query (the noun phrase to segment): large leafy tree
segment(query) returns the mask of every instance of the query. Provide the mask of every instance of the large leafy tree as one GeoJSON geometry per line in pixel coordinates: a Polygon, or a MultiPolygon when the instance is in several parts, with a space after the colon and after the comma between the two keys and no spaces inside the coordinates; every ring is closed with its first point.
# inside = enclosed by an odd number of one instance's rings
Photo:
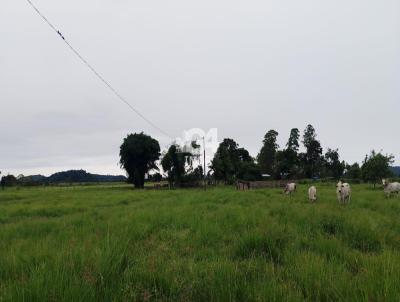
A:
{"type": "Polygon", "coordinates": [[[299,167],[298,168],[299,162],[298,156],[299,144],[299,136],[300,138],[299,130],[296,128],[291,129],[289,138],[285,149],[281,151],[277,151],[275,155],[275,174],[277,178],[291,178],[295,177],[298,173],[299,167]]]}
{"type": "Polygon", "coordinates": [[[179,148],[179,147],[175,145],[171,145],[168,150],[166,154],[162,157],[161,163],[163,170],[167,173],[169,182],[171,186],[176,185],[178,188],[181,184],[186,174],[187,166],[192,167],[192,163],[193,153],[184,151],[179,148]]]}
{"type": "Polygon", "coordinates": [[[343,175],[345,167],[345,164],[339,160],[339,156],[338,149],[331,149],[329,147],[325,154],[324,159],[325,166],[326,170],[326,175],[338,179],[340,179],[343,175]]]}
{"type": "Polygon", "coordinates": [[[16,177],[13,175],[5,175],[1,178],[0,183],[2,188],[9,186],[13,186],[17,185],[18,181],[16,177]]]}
{"type": "Polygon", "coordinates": [[[372,150],[370,155],[365,157],[365,159],[361,168],[362,176],[363,180],[366,181],[372,182],[375,186],[377,182],[381,181],[381,179],[393,175],[390,169],[390,165],[394,162],[394,155],[384,155],[380,152],[378,153],[372,150]]]}
{"type": "Polygon", "coordinates": [[[274,166],[276,153],[279,147],[278,143],[277,145],[277,140],[278,132],[274,130],[269,130],[265,135],[263,141],[263,145],[257,157],[257,161],[260,168],[263,173],[267,173],[273,176],[274,172],[274,166]]]}
{"type": "Polygon", "coordinates": [[[124,140],[120,148],[120,166],[125,169],[128,175],[128,180],[134,184],[135,188],[144,188],[144,184],[145,174],[152,170],[158,170],[156,163],[160,156],[160,146],[158,141],[142,132],[142,133],[129,134],[124,140]]]}
{"type": "Polygon", "coordinates": [[[211,166],[210,166],[214,173],[215,180],[222,180],[226,183],[232,183],[234,180],[237,168],[236,166],[237,160],[238,144],[234,140],[229,138],[225,138],[220,144],[211,162],[211,166]]]}
{"type": "Polygon", "coordinates": [[[290,134],[289,139],[286,145],[287,149],[287,150],[291,150],[297,153],[299,149],[299,143],[300,133],[298,128],[292,128],[290,134]]]}
{"type": "Polygon", "coordinates": [[[360,179],[361,177],[361,169],[358,163],[355,163],[352,165],[347,164],[346,166],[346,170],[345,177],[351,179],[360,179]]]}
{"type": "Polygon", "coordinates": [[[235,166],[236,172],[236,178],[249,181],[253,181],[257,180],[261,178],[261,171],[259,167],[255,162],[253,157],[251,157],[249,153],[246,149],[240,147],[237,151],[238,157],[237,162],[235,166]]]}
{"type": "Polygon", "coordinates": [[[304,131],[303,138],[303,144],[306,149],[305,153],[300,155],[300,157],[304,171],[306,177],[310,178],[318,175],[320,172],[322,164],[322,148],[320,142],[316,138],[316,132],[313,126],[309,124],[304,131]]]}
{"type": "Polygon", "coordinates": [[[299,172],[298,162],[299,162],[298,156],[296,152],[294,150],[290,149],[283,149],[285,150],[280,150],[276,152],[275,159],[275,174],[276,178],[294,178],[299,172]]]}
{"type": "Polygon", "coordinates": [[[303,141],[302,141],[305,147],[305,148],[309,148],[311,145],[316,139],[316,132],[314,127],[310,124],[309,124],[304,131],[303,136],[303,141]]]}
{"type": "Polygon", "coordinates": [[[227,183],[231,183],[237,179],[251,180],[260,179],[260,171],[248,151],[243,148],[239,148],[238,144],[233,139],[226,138],[220,144],[211,163],[211,169],[213,170],[215,179],[227,183]]]}

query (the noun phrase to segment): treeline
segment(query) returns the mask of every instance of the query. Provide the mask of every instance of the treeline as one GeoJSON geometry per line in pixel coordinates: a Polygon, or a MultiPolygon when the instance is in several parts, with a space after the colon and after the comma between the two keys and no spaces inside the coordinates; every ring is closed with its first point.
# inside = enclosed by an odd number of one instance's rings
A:
{"type": "Polygon", "coordinates": [[[56,173],[48,177],[39,175],[26,177],[22,176],[16,177],[11,175],[3,176],[0,185],[5,186],[17,184],[27,185],[61,183],[110,182],[128,181],[138,188],[143,188],[146,180],[158,182],[165,178],[171,187],[199,186],[205,178],[210,183],[221,182],[227,184],[233,184],[238,179],[250,181],[263,179],[315,179],[324,178],[339,179],[343,178],[378,183],[383,178],[392,177],[397,170],[391,166],[394,161],[394,156],[372,151],[367,155],[361,163],[345,163],[340,157],[338,149],[327,148],[324,152],[313,126],[309,124],[302,133],[296,128],[291,129],[287,142],[282,148],[278,145],[277,140],[279,133],[275,130],[270,130],[264,135],[261,148],[256,157],[252,157],[247,150],[230,138],[225,138],[220,144],[208,168],[208,172],[206,176],[200,161],[200,147],[194,140],[189,148],[181,148],[173,143],[167,150],[161,153],[159,142],[155,139],[143,133],[128,134],[120,147],[120,165],[127,173],[128,177],[91,174],[83,170],[74,170],[56,173]],[[303,152],[299,149],[303,146],[303,152]]]}
{"type": "Polygon", "coordinates": [[[278,132],[274,130],[270,130],[265,134],[259,154],[254,158],[249,155],[248,151],[240,147],[233,139],[224,139],[220,145],[211,163],[214,179],[228,183],[233,183],[236,179],[253,180],[260,180],[263,176],[271,179],[301,179],[305,178],[312,179],[328,178],[337,179],[344,178],[362,180],[375,183],[386,177],[394,176],[390,166],[394,161],[394,157],[373,151],[365,157],[361,165],[357,163],[349,164],[341,160],[338,149],[327,148],[325,154],[317,137],[316,130],[312,125],[308,125],[301,136],[298,128],[291,129],[288,140],[284,147],[280,148],[277,142],[278,132]],[[304,151],[300,152],[300,145],[304,146],[304,151]]]}
{"type": "Polygon", "coordinates": [[[334,149],[328,148],[324,154],[323,149],[317,137],[316,131],[312,125],[308,125],[301,136],[299,129],[293,128],[290,132],[288,140],[284,147],[280,149],[277,142],[278,132],[274,130],[270,130],[266,133],[262,142],[262,146],[256,158],[252,158],[245,149],[239,147],[237,143],[231,139],[225,139],[220,145],[211,164],[211,168],[215,179],[227,183],[233,183],[236,179],[255,180],[261,179],[263,174],[271,179],[329,178],[338,179],[342,178],[357,179],[361,179],[365,181],[377,182],[382,178],[394,175],[389,167],[394,161],[394,157],[373,151],[365,157],[361,165],[357,163],[349,164],[341,161],[338,149],[334,149]],[[302,144],[304,148],[304,152],[299,151],[302,144]]]}
{"type": "Polygon", "coordinates": [[[150,175],[149,179],[159,182],[164,179],[169,182],[170,187],[189,187],[198,186],[203,178],[203,167],[198,163],[199,155],[192,150],[197,150],[201,147],[195,143],[197,142],[192,142],[190,150],[183,149],[178,146],[173,144],[165,151],[161,154],[159,142],[155,139],[143,133],[137,133],[133,134],[129,134],[124,140],[120,148],[120,163],[122,168],[126,170],[128,177],[128,182],[134,184],[135,188],[144,188],[145,176],[150,175]],[[152,175],[155,171],[161,171],[160,167],[164,171],[164,175],[158,172],[152,175]]]}
{"type": "MultiPolygon", "coordinates": [[[[385,155],[380,152],[371,151],[364,159],[361,164],[357,163],[350,164],[341,160],[338,149],[327,148],[324,152],[313,126],[309,124],[302,133],[296,128],[291,129],[287,142],[281,149],[277,142],[279,132],[270,129],[264,136],[261,149],[256,157],[252,157],[246,149],[230,138],[225,138],[220,144],[211,162],[206,178],[208,182],[222,182],[229,185],[239,179],[245,180],[276,179],[312,179],[327,178],[338,179],[343,178],[366,181],[375,183],[380,182],[381,178],[393,176],[393,167],[394,157],[390,155],[385,155]],[[305,151],[299,151],[302,145],[305,151]]],[[[151,179],[158,181],[164,178],[173,186],[189,186],[198,185],[204,177],[203,168],[199,160],[199,152],[195,152],[200,146],[193,142],[189,151],[173,144],[165,151],[161,153],[158,141],[151,137],[142,133],[135,133],[127,136],[120,148],[120,165],[127,171],[128,181],[132,183],[138,188],[144,188],[145,175],[153,175],[151,179]],[[160,171],[160,167],[164,172],[164,176],[159,172],[151,174],[155,171],[160,171]]]]}
{"type": "Polygon", "coordinates": [[[41,175],[34,175],[28,176],[20,175],[16,177],[13,175],[4,175],[1,179],[0,183],[2,187],[19,185],[26,186],[31,186],[52,184],[67,183],[79,183],[102,182],[124,182],[127,178],[123,176],[102,175],[89,173],[84,170],[68,170],[70,171],[57,172],[48,177],[41,175]]]}

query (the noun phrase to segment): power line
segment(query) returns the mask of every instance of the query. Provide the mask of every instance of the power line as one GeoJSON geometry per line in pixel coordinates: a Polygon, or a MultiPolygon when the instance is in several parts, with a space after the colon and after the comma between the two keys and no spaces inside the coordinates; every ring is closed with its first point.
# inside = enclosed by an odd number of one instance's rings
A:
{"type": "Polygon", "coordinates": [[[30,0],[26,0],[29,4],[46,23],[51,27],[64,42],[77,57],[92,71],[92,73],[110,89],[118,99],[124,103],[133,111],[140,117],[154,128],[171,139],[173,139],[173,137],[146,117],[129,103],[102,75],[74,48],[65,38],[64,36],[46,17],[30,0]]]}

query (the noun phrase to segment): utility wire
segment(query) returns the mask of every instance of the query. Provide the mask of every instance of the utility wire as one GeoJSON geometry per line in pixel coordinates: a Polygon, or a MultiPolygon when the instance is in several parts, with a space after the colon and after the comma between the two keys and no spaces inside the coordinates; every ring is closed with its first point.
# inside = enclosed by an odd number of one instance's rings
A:
{"type": "Polygon", "coordinates": [[[75,48],[67,41],[63,35],[41,12],[30,0],[26,0],[29,4],[46,23],[50,26],[65,43],[76,56],[92,71],[94,75],[104,83],[114,94],[118,99],[124,103],[133,111],[140,117],[154,128],[158,130],[161,133],[173,140],[173,137],[146,117],[129,103],[102,75],[98,72],[96,70],[75,48]]]}

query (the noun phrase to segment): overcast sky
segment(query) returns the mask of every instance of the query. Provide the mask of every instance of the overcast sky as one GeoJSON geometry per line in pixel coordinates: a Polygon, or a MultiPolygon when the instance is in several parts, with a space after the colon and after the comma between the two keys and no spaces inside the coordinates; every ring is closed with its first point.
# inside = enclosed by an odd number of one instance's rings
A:
{"type": "MultiPolygon", "coordinates": [[[[229,136],[256,156],[265,132],[272,128],[278,131],[281,147],[286,143],[290,128],[297,127],[302,131],[309,122],[314,126],[323,147],[339,148],[342,159],[349,162],[360,161],[372,148],[394,154],[398,164],[400,159],[399,115],[400,111],[400,2],[396,0],[340,0],[332,1],[310,0],[262,0],[258,1],[212,0],[193,1],[187,0],[32,0],[64,35],[115,87],[135,107],[173,136],[180,137],[183,131],[196,127],[204,129],[218,128],[219,141],[229,136]]],[[[59,170],[84,168],[91,172],[107,174],[121,174],[118,164],[119,145],[128,133],[143,131],[159,139],[163,148],[170,141],[138,117],[116,98],[71,52],[24,0],[2,0],[0,20],[0,169],[3,173],[48,174],[59,170]]]]}

